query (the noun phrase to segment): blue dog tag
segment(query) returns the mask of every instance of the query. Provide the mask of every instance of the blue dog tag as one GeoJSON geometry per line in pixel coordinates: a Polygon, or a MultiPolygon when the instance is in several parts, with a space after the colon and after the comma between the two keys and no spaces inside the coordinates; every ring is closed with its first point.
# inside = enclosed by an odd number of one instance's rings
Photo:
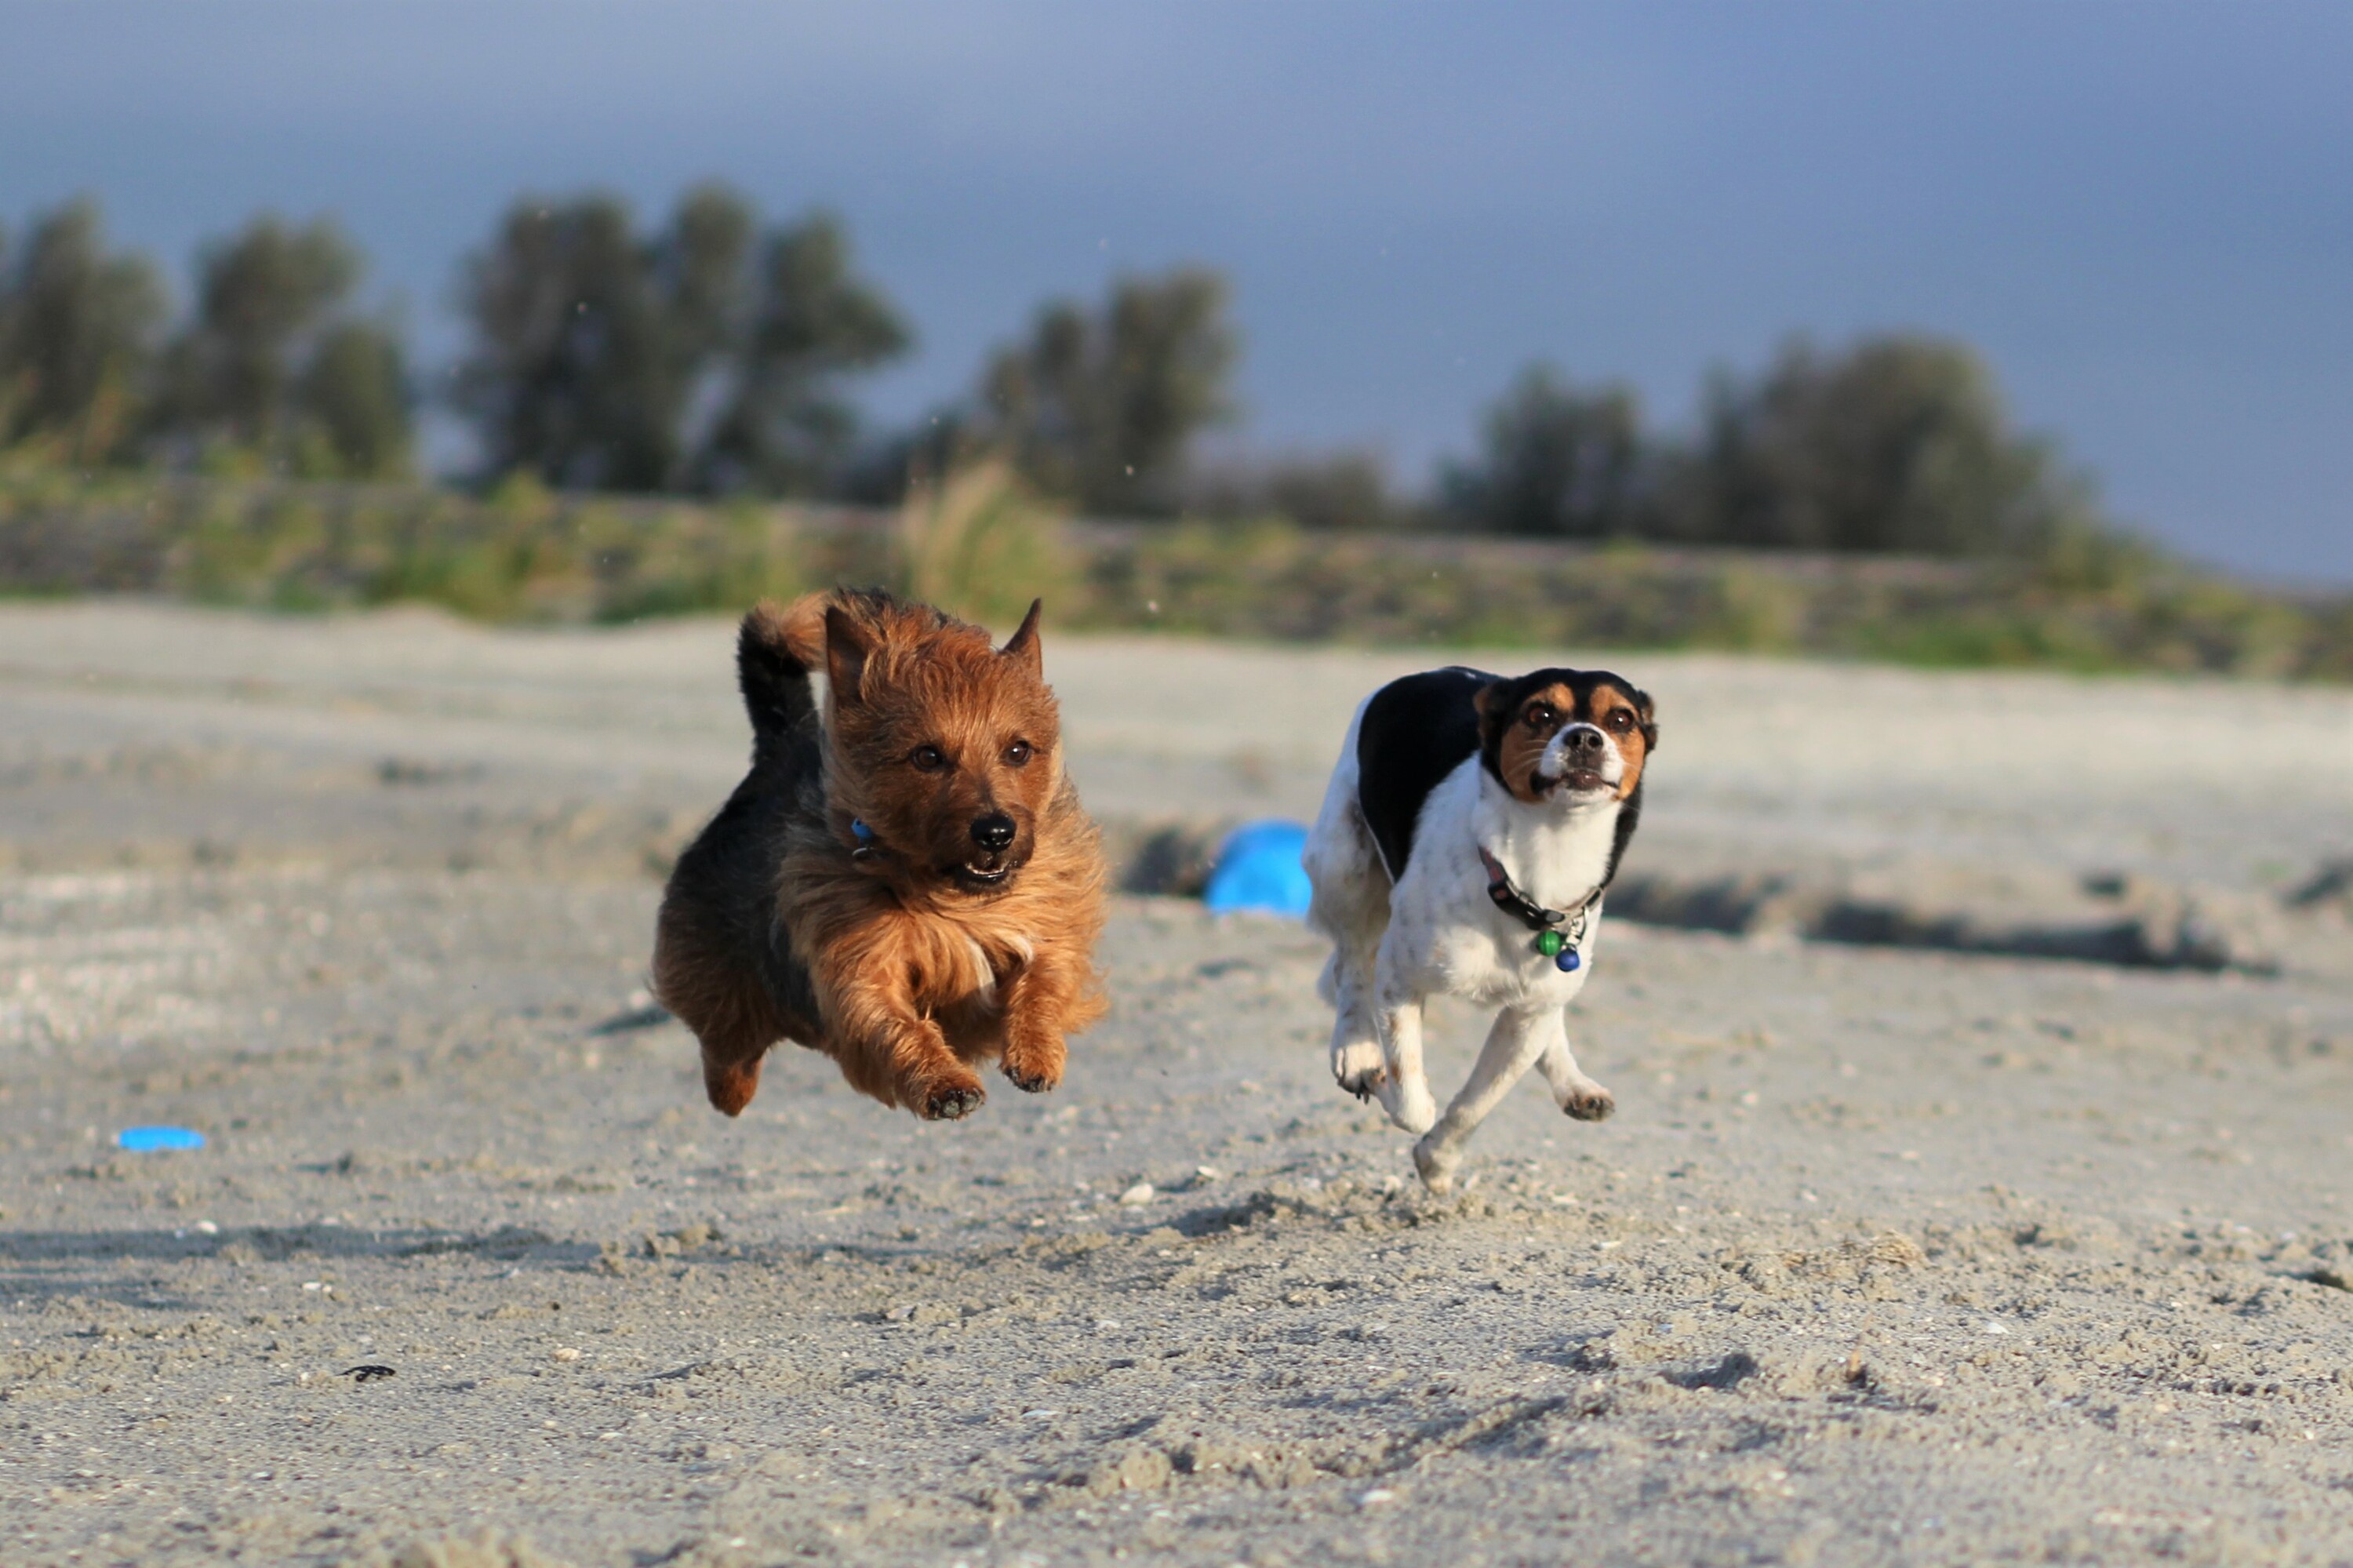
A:
{"type": "Polygon", "coordinates": [[[1574,972],[1580,967],[1581,961],[1579,954],[1574,948],[1565,948],[1555,958],[1556,968],[1563,972],[1574,972]]]}

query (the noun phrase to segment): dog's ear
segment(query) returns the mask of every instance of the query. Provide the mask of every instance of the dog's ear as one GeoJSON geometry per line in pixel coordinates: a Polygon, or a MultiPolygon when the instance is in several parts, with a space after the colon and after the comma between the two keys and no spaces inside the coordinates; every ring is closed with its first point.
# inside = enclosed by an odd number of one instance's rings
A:
{"type": "Polygon", "coordinates": [[[1497,721],[1499,705],[1503,701],[1504,682],[1493,681],[1483,685],[1474,694],[1473,704],[1482,734],[1488,732],[1497,721]]]}
{"type": "Polygon", "coordinates": [[[1000,651],[1000,655],[1019,662],[1033,676],[1042,676],[1042,652],[1038,630],[1043,599],[1034,599],[1019,627],[1000,651]]]}
{"type": "Polygon", "coordinates": [[[1655,753],[1659,744],[1659,731],[1655,717],[1655,708],[1652,697],[1645,692],[1636,690],[1632,694],[1641,719],[1641,728],[1644,738],[1646,755],[1655,753]]]}
{"type": "Polygon", "coordinates": [[[860,701],[862,675],[872,652],[872,643],[864,628],[838,603],[828,607],[825,613],[825,641],[828,675],[833,700],[840,705],[854,705],[860,701]]]}

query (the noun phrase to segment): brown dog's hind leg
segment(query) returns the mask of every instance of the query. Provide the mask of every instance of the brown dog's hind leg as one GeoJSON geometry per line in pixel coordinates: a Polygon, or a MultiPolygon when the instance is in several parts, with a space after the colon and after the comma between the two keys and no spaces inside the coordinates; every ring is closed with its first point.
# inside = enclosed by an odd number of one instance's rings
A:
{"type": "Polygon", "coordinates": [[[785,1034],[784,1022],[757,977],[741,969],[725,945],[708,939],[673,901],[666,901],[659,924],[651,980],[655,997],[694,1033],[701,1044],[706,1092],[712,1106],[731,1118],[741,1114],[756,1094],[763,1058],[769,1047],[785,1034]]]}
{"type": "Polygon", "coordinates": [[[756,1095],[765,1054],[782,1032],[745,1016],[749,1008],[730,1009],[729,1014],[691,1016],[664,994],[661,999],[695,1032],[700,1042],[706,1093],[712,1107],[731,1118],[740,1115],[756,1095]]]}
{"type": "Polygon", "coordinates": [[[765,1048],[746,1056],[716,1049],[707,1041],[702,1047],[703,1074],[707,1095],[713,1107],[730,1118],[740,1115],[756,1095],[765,1048]]]}

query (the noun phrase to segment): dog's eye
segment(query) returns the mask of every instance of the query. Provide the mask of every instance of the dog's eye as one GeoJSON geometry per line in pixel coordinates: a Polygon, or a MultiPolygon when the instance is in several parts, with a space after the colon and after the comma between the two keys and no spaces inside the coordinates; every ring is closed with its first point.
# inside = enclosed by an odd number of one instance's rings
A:
{"type": "Polygon", "coordinates": [[[1007,747],[1003,755],[1006,764],[1018,768],[1025,766],[1033,757],[1033,747],[1025,740],[1016,740],[1007,747]]]}
{"type": "Polygon", "coordinates": [[[1549,727],[1556,722],[1558,716],[1556,710],[1548,705],[1539,704],[1529,708],[1525,715],[1525,721],[1531,729],[1539,730],[1549,727]]]}
{"type": "Polygon", "coordinates": [[[1633,724],[1633,716],[1630,709],[1620,708],[1612,711],[1608,721],[1609,727],[1620,732],[1631,730],[1633,724]]]}
{"type": "Polygon", "coordinates": [[[908,761],[919,770],[927,772],[939,770],[946,765],[946,759],[940,748],[934,746],[925,745],[916,748],[909,755],[908,761]]]}

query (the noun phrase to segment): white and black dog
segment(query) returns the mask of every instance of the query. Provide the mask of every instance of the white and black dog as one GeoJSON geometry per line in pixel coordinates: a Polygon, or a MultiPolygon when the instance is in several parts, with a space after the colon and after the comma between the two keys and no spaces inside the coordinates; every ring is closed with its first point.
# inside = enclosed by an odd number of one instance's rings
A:
{"type": "Polygon", "coordinates": [[[1447,1191],[1465,1140],[1530,1065],[1540,1065],[1558,1104],[1574,1118],[1599,1121],[1615,1110],[1611,1093],[1579,1070],[1567,1041],[1563,1011],[1587,981],[1604,896],[1639,821],[1644,764],[1658,744],[1652,700],[1610,673],[1547,668],[1511,679],[1458,667],[1403,677],[1374,693],[1356,712],[1303,857],[1314,889],[1309,923],[1335,944],[1320,989],[1337,1012],[1330,1058],[1338,1084],[1361,1098],[1376,1094],[1396,1125],[1417,1135],[1415,1163],[1431,1191],[1447,1191]],[[1500,1011],[1471,1076],[1440,1118],[1429,1088],[1422,1060],[1422,1004],[1440,992],[1500,1011]]]}

